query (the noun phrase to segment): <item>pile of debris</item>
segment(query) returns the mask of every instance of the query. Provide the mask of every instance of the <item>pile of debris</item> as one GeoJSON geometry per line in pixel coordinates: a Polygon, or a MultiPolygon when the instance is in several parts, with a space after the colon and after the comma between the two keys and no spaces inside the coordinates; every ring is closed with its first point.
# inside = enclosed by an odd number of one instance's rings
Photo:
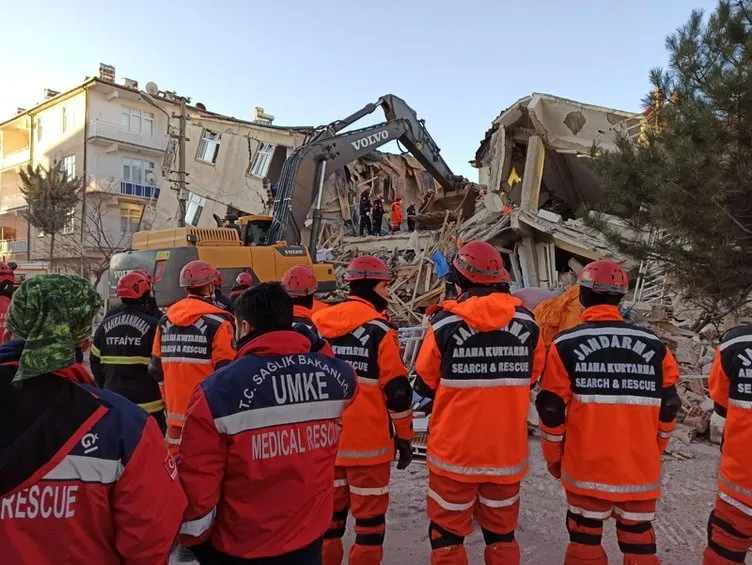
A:
{"type": "Polygon", "coordinates": [[[411,232],[379,237],[344,237],[341,230],[332,231],[323,243],[321,258],[335,266],[339,289],[327,297],[330,302],[346,298],[347,289],[343,279],[347,264],[356,256],[364,254],[374,255],[382,259],[390,268],[394,276],[389,301],[389,312],[392,322],[401,327],[421,325],[426,308],[443,300],[445,296],[445,283],[442,277],[448,269],[448,262],[454,254],[457,236],[456,223],[450,220],[450,212],[445,212],[443,221],[439,229],[432,231],[411,232]]]}

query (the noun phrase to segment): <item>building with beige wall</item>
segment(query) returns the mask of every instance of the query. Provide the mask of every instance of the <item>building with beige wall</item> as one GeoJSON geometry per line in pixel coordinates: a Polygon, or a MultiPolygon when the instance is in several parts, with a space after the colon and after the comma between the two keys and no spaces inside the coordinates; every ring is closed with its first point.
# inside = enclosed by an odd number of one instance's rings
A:
{"type": "MultiPolygon", "coordinates": [[[[70,214],[70,222],[56,238],[52,270],[78,272],[82,270],[96,278],[104,271],[111,253],[129,246],[132,232],[178,225],[177,175],[179,97],[173,93],[160,91],[153,83],[148,83],[149,94],[130,78],[117,83],[114,68],[101,64],[99,75],[65,92],[45,91],[45,101],[0,123],[0,259],[22,261],[48,260],[51,237],[30,226],[23,215],[27,206],[20,189],[20,169],[28,165],[49,167],[59,161],[70,174],[86,180],[82,201],[70,214]]],[[[261,213],[266,207],[267,187],[277,181],[289,150],[305,142],[310,128],[288,128],[271,125],[272,117],[257,110],[256,120],[241,120],[207,110],[202,104],[187,105],[186,138],[186,224],[201,226],[214,226],[213,214],[222,217],[228,212],[261,213]]]]}

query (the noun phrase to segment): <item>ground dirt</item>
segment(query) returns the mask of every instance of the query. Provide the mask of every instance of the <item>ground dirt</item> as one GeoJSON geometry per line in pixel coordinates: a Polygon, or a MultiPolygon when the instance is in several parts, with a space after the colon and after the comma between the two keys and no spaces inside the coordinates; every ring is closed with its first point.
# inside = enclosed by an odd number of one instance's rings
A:
{"type": "MultiPolygon", "coordinates": [[[[694,443],[686,450],[695,456],[691,459],[681,460],[664,455],[663,474],[664,491],[658,507],[658,515],[655,525],[659,555],[664,565],[698,565],[702,563],[702,553],[706,540],[706,523],[715,499],[719,452],[718,447],[701,443],[694,443]]],[[[568,537],[565,526],[566,503],[560,483],[549,476],[542,458],[539,439],[530,438],[530,469],[523,483],[521,512],[517,535],[522,551],[522,563],[532,565],[562,565],[568,537]]],[[[391,501],[387,521],[384,565],[429,564],[430,549],[427,539],[428,521],[425,512],[427,472],[423,461],[415,461],[405,472],[394,469],[390,486],[391,501]]],[[[484,544],[478,527],[465,542],[470,565],[482,565],[484,544]]],[[[622,564],[622,558],[617,546],[613,519],[607,523],[604,535],[604,544],[612,564],[622,564]]],[[[352,517],[348,522],[348,534],[345,539],[346,548],[353,542],[352,517]]]]}

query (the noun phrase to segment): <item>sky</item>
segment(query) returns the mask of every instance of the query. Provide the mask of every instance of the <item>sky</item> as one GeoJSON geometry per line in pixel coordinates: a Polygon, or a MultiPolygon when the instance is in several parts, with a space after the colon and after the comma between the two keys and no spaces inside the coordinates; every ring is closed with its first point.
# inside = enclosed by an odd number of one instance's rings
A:
{"type": "MultiPolygon", "coordinates": [[[[641,98],[649,89],[648,70],[666,64],[665,37],[686,21],[694,8],[714,10],[717,0],[583,0],[564,2],[557,0],[315,0],[235,0],[197,1],[131,0],[124,2],[37,0],[33,3],[5,2],[0,27],[0,122],[14,114],[17,107],[30,107],[42,100],[44,87],[64,91],[97,74],[100,61],[115,66],[118,83],[125,77],[138,80],[141,87],[149,81],[205,104],[208,110],[252,120],[254,106],[263,106],[279,125],[320,125],[340,119],[389,92],[401,97],[418,112],[454,172],[477,181],[477,172],[469,164],[492,121],[513,102],[536,91],[621,110],[639,111],[641,98]]],[[[362,124],[381,121],[381,115],[362,124]]]]}

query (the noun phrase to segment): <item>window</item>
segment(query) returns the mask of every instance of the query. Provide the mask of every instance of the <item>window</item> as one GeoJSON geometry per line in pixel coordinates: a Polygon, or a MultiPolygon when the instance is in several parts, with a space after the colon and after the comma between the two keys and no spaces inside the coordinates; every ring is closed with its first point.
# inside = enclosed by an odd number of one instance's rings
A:
{"type": "Polygon", "coordinates": [[[123,158],[123,180],[127,182],[148,185],[152,185],[153,183],[154,171],[154,162],[139,159],[129,158],[123,158]]]}
{"type": "Polygon", "coordinates": [[[188,191],[188,197],[186,204],[185,223],[190,225],[197,226],[201,213],[205,205],[206,201],[204,197],[188,191]]]}
{"type": "Polygon", "coordinates": [[[42,126],[42,122],[41,118],[37,118],[36,123],[37,142],[41,142],[42,138],[43,129],[42,126]]]}
{"type": "Polygon", "coordinates": [[[63,158],[62,163],[62,169],[65,173],[67,180],[71,180],[76,177],[75,160],[75,155],[70,155],[63,158]]]}
{"type": "Polygon", "coordinates": [[[69,212],[67,218],[66,224],[62,227],[61,233],[67,235],[73,234],[75,231],[75,208],[72,208],[69,212]]]}
{"type": "Polygon", "coordinates": [[[210,130],[204,130],[199,146],[196,159],[206,162],[214,164],[217,158],[220,146],[221,134],[209,131],[210,130]]]}
{"type": "Polygon", "coordinates": [[[68,117],[67,108],[63,106],[62,111],[62,132],[64,133],[67,131],[68,127],[68,117]]]}
{"type": "Polygon", "coordinates": [[[154,114],[152,113],[143,111],[139,109],[122,106],[121,111],[121,125],[123,129],[131,132],[146,135],[153,135],[153,130],[154,114]]]}
{"type": "Polygon", "coordinates": [[[141,219],[142,209],[133,207],[123,207],[120,211],[121,232],[125,234],[130,234],[134,233],[138,230],[141,219]]]}
{"type": "Polygon", "coordinates": [[[257,177],[264,178],[268,172],[274,152],[275,146],[267,143],[260,143],[260,144],[250,168],[250,174],[257,177]]]}

